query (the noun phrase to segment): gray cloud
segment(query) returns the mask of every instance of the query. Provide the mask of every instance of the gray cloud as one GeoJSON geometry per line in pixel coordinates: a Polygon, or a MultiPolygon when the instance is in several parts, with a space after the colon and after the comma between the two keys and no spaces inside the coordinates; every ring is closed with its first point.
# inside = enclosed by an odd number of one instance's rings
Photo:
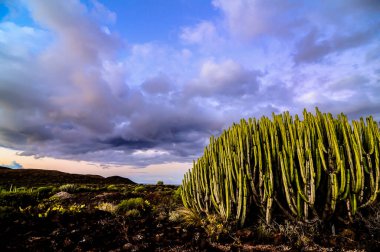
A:
{"type": "Polygon", "coordinates": [[[159,75],[146,80],[142,85],[142,89],[146,92],[150,94],[166,94],[173,89],[172,86],[172,82],[169,77],[164,74],[159,74],[159,75]]]}
{"type": "Polygon", "coordinates": [[[310,62],[314,63],[320,61],[326,56],[333,53],[339,53],[345,50],[365,45],[369,42],[377,37],[376,32],[380,27],[380,22],[379,25],[374,25],[369,29],[351,34],[342,35],[340,34],[336,34],[330,38],[322,39],[320,38],[324,36],[315,29],[311,31],[297,43],[297,50],[294,56],[295,63],[305,63],[310,62]]]}
{"type": "Polygon", "coordinates": [[[202,64],[198,78],[192,81],[185,92],[192,96],[219,96],[217,95],[226,96],[241,96],[255,93],[258,89],[259,85],[259,78],[263,74],[259,71],[246,69],[241,65],[231,60],[227,60],[220,63],[216,63],[212,61],[208,61],[202,64]]]}

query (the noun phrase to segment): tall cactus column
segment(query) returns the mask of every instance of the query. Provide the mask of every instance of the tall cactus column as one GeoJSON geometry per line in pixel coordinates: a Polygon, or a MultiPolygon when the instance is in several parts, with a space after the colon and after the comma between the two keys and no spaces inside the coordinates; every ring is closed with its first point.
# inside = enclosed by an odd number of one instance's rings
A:
{"type": "Polygon", "coordinates": [[[346,206],[346,217],[350,219],[361,209],[375,203],[380,189],[380,132],[378,123],[371,117],[350,122],[343,113],[334,118],[331,114],[321,113],[317,107],[315,115],[304,110],[302,120],[296,115],[292,117],[288,112],[278,115],[273,114],[272,119],[265,117],[259,119],[251,118],[247,121],[242,119],[239,124],[234,124],[217,138],[211,137],[209,145],[205,148],[204,155],[193,164],[193,168],[185,174],[182,185],[182,199],[185,207],[193,210],[201,216],[214,214],[226,221],[233,221],[244,227],[247,219],[252,220],[256,217],[262,217],[269,223],[277,211],[281,211],[291,218],[307,222],[315,219],[328,220],[336,214],[338,207],[346,206]]]}

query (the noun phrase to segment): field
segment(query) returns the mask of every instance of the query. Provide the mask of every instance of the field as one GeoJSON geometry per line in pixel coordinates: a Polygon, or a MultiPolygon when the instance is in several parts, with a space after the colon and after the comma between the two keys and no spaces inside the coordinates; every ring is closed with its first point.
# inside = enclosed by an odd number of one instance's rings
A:
{"type": "Polygon", "coordinates": [[[294,223],[277,218],[271,225],[266,225],[263,220],[257,220],[255,225],[242,229],[225,225],[216,219],[201,219],[191,212],[183,208],[179,187],[171,185],[138,185],[127,179],[116,177],[106,179],[99,176],[75,175],[52,171],[34,170],[14,170],[4,168],[0,170],[0,251],[18,251],[22,250],[35,251],[296,251],[300,250],[313,251],[347,251],[351,250],[374,251],[379,248],[380,211],[375,208],[369,209],[365,217],[359,218],[352,224],[332,225],[317,223],[307,225],[294,223]],[[59,179],[54,179],[59,173],[59,179]]]}

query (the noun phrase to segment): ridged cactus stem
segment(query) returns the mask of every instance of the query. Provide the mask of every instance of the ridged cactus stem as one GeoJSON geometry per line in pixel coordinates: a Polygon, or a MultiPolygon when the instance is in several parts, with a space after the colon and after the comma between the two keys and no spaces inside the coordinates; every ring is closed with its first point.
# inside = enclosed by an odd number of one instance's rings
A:
{"type": "Polygon", "coordinates": [[[209,145],[205,148],[203,156],[193,163],[193,169],[187,172],[182,180],[181,195],[184,206],[203,216],[216,213],[223,221],[234,221],[241,226],[246,225],[247,220],[255,220],[254,216],[246,219],[246,214],[262,216],[269,224],[276,211],[282,211],[286,216],[307,222],[312,218],[329,219],[338,212],[342,212],[340,207],[346,205],[348,218],[352,220],[356,212],[376,202],[380,189],[380,127],[371,117],[350,123],[345,115],[341,113],[336,119],[330,114],[323,114],[316,108],[315,115],[304,110],[302,121],[297,114],[293,117],[287,112],[280,115],[273,114],[271,119],[264,117],[258,120],[254,118],[243,120],[226,130],[218,137],[211,137],[209,145]]]}

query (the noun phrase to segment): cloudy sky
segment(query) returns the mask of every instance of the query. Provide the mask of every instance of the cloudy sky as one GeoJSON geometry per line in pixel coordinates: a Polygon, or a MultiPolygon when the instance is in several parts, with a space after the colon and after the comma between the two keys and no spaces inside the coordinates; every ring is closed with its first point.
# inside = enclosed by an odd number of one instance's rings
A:
{"type": "Polygon", "coordinates": [[[0,5],[0,163],[17,168],[34,168],[57,169],[78,173],[95,173],[103,175],[123,175],[141,183],[153,183],[161,179],[168,183],[180,183],[183,173],[191,167],[191,162],[202,154],[210,135],[217,135],[224,129],[241,118],[258,117],[287,110],[294,114],[306,108],[312,111],[316,105],[323,111],[335,113],[344,112],[352,119],[371,114],[380,121],[380,0],[285,1],[281,0],[107,0],[1,0],[0,5]]]}

